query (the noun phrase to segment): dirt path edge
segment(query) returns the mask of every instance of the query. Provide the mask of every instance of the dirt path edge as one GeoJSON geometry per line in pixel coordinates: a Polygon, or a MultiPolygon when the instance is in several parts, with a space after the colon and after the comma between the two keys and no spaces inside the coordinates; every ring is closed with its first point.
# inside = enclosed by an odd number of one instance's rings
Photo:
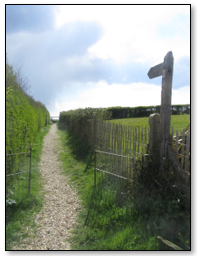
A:
{"type": "Polygon", "coordinates": [[[44,140],[42,153],[39,167],[42,179],[43,179],[44,201],[43,208],[35,217],[36,229],[36,233],[33,238],[31,230],[30,229],[28,238],[24,239],[19,245],[13,247],[13,250],[70,250],[70,244],[68,240],[71,235],[71,231],[76,224],[77,209],[79,208],[80,204],[76,191],[68,184],[69,178],[61,173],[61,164],[58,158],[60,147],[58,140],[57,125],[53,124],[50,128],[49,133],[45,136],[44,140]]]}

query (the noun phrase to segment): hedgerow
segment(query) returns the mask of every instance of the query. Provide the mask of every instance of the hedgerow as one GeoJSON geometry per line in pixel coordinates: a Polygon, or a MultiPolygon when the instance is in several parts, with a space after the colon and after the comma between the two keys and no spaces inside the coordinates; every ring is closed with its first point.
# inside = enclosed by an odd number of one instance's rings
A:
{"type": "Polygon", "coordinates": [[[86,108],[84,109],[79,109],[67,111],[64,111],[60,112],[60,116],[59,120],[60,124],[64,126],[73,130],[73,131],[77,131],[82,127],[86,126],[87,122],[88,123],[95,117],[99,120],[103,120],[110,119],[110,112],[103,108],[86,108]]]}
{"type": "Polygon", "coordinates": [[[47,125],[50,119],[50,115],[48,111],[44,105],[40,101],[35,101],[32,96],[29,96],[25,90],[24,84],[19,83],[23,80],[14,72],[13,67],[6,63],[6,154],[10,150],[13,152],[19,149],[22,150],[29,146],[33,143],[38,132],[41,128],[47,125]]]}
{"type": "MultiPolygon", "coordinates": [[[[137,117],[147,117],[154,113],[160,113],[160,110],[161,106],[159,105],[155,106],[147,106],[129,107],[119,107],[121,106],[114,107],[110,107],[106,109],[111,112],[111,118],[113,119],[137,117]]],[[[185,113],[189,114],[190,112],[190,105],[188,104],[184,104],[182,105],[172,105],[171,108],[171,114],[176,115],[182,114],[185,113]]]]}
{"type": "Polygon", "coordinates": [[[67,111],[64,111],[60,112],[59,123],[59,128],[67,128],[68,132],[71,136],[77,137],[81,139],[81,143],[84,144],[84,142],[87,146],[88,151],[90,147],[91,149],[92,142],[91,138],[92,134],[90,134],[91,128],[93,123],[92,122],[94,117],[99,120],[103,120],[110,119],[110,112],[103,108],[86,108],[84,109],[79,109],[67,111]]]}

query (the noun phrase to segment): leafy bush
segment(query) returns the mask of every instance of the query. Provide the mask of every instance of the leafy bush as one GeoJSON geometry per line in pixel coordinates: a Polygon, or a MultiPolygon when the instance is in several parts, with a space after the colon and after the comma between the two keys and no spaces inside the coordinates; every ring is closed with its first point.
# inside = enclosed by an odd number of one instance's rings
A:
{"type": "MultiPolygon", "coordinates": [[[[170,241],[187,251],[190,246],[190,194],[185,195],[182,191],[181,185],[177,186],[173,184],[180,184],[180,178],[180,174],[174,169],[172,163],[168,160],[163,167],[163,172],[161,172],[159,160],[157,161],[158,157],[150,157],[148,163],[145,164],[144,161],[136,161],[134,170],[135,180],[133,190],[133,206],[146,223],[146,228],[152,234],[156,233],[157,236],[162,237],[170,241]]],[[[166,246],[165,243],[160,242],[160,248],[163,250],[170,250],[170,247],[166,246]]],[[[182,180],[181,184],[184,184],[184,180],[182,180]]]]}
{"type": "Polygon", "coordinates": [[[13,67],[6,63],[6,153],[9,149],[13,152],[18,149],[22,150],[33,143],[38,132],[41,128],[47,125],[50,119],[50,115],[48,111],[44,105],[40,102],[33,99],[33,97],[28,95],[26,91],[26,84],[23,83],[24,80],[14,71],[13,67]]]}
{"type": "Polygon", "coordinates": [[[80,137],[83,141],[84,143],[91,142],[90,135],[90,133],[92,125],[92,121],[94,117],[99,120],[105,120],[110,118],[110,113],[106,109],[98,108],[88,108],[84,109],[80,109],[67,111],[60,112],[59,124],[59,128],[67,128],[72,134],[73,135],[80,137]]]}

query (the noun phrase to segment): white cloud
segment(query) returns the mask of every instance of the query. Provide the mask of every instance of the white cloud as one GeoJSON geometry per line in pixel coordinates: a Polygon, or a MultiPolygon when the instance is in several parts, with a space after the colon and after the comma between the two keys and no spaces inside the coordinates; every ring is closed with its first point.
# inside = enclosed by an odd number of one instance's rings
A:
{"type": "MultiPolygon", "coordinates": [[[[166,25],[170,23],[173,17],[177,15],[184,14],[189,15],[190,5],[185,6],[179,5],[109,5],[98,5],[96,6],[92,5],[84,6],[60,6],[60,11],[57,15],[56,25],[60,26],[65,23],[76,21],[96,21],[100,23],[104,30],[104,35],[97,43],[88,49],[90,56],[105,59],[110,58],[118,62],[127,61],[132,58],[133,59],[145,58],[147,60],[155,60],[163,58],[168,51],[172,50],[177,59],[178,58],[185,54],[189,56],[189,39],[185,40],[184,28],[183,30],[184,23],[177,24],[177,27],[181,26],[181,29],[175,29],[176,36],[173,40],[161,38],[157,35],[157,31],[160,25],[166,25]]],[[[175,26],[176,24],[171,23],[171,26],[175,26]]],[[[160,31],[161,35],[164,32],[160,31]]]]}
{"type": "Polygon", "coordinates": [[[190,104],[190,87],[188,86],[184,86],[186,87],[182,87],[176,90],[172,90],[172,103],[173,105],[178,104],[190,104]]]}
{"type": "MultiPolygon", "coordinates": [[[[131,107],[139,106],[160,105],[161,101],[161,87],[153,84],[138,83],[126,84],[128,85],[116,84],[108,85],[105,81],[101,81],[96,84],[94,88],[82,91],[78,96],[74,95],[73,97],[66,101],[56,102],[55,105],[54,111],[51,111],[51,115],[56,115],[60,112],[79,108],[96,107],[110,107],[114,106],[131,107]]],[[[172,104],[190,104],[190,87],[184,87],[177,90],[172,90],[172,104]]]]}
{"type": "MultiPolygon", "coordinates": [[[[160,104],[161,87],[156,85],[157,79],[150,81],[154,84],[146,84],[149,80],[146,74],[151,66],[161,63],[168,51],[173,50],[174,60],[178,65],[174,76],[177,88],[189,84],[188,73],[188,58],[190,54],[189,29],[189,5],[156,5],[152,6],[134,5],[65,5],[59,7],[59,11],[56,11],[56,26],[40,33],[25,33],[7,35],[6,46],[11,63],[24,64],[24,68],[29,77],[34,98],[46,104],[51,114],[56,115],[61,111],[82,107],[95,107],[124,106],[155,105],[160,104]],[[176,60],[182,56],[186,56],[180,63],[176,60]],[[84,24],[83,21],[90,21],[84,24]],[[101,81],[104,78],[107,82],[101,81]],[[77,22],[74,24],[68,23],[77,22]]],[[[189,87],[184,90],[173,90],[172,104],[180,104],[189,103],[190,98],[189,87]]]]}

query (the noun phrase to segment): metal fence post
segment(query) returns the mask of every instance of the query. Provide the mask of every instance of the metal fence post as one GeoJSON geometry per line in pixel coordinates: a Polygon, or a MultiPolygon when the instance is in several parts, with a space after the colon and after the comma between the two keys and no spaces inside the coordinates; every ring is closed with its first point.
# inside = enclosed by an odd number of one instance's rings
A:
{"type": "Polygon", "coordinates": [[[93,145],[94,149],[96,149],[97,143],[97,118],[94,114],[93,121],[93,145]]]}
{"type": "Polygon", "coordinates": [[[96,151],[94,151],[94,188],[96,188],[96,151]]]}
{"type": "Polygon", "coordinates": [[[29,180],[28,189],[28,193],[30,196],[31,184],[31,159],[32,153],[32,149],[30,146],[30,157],[29,170],[29,180]]]}

